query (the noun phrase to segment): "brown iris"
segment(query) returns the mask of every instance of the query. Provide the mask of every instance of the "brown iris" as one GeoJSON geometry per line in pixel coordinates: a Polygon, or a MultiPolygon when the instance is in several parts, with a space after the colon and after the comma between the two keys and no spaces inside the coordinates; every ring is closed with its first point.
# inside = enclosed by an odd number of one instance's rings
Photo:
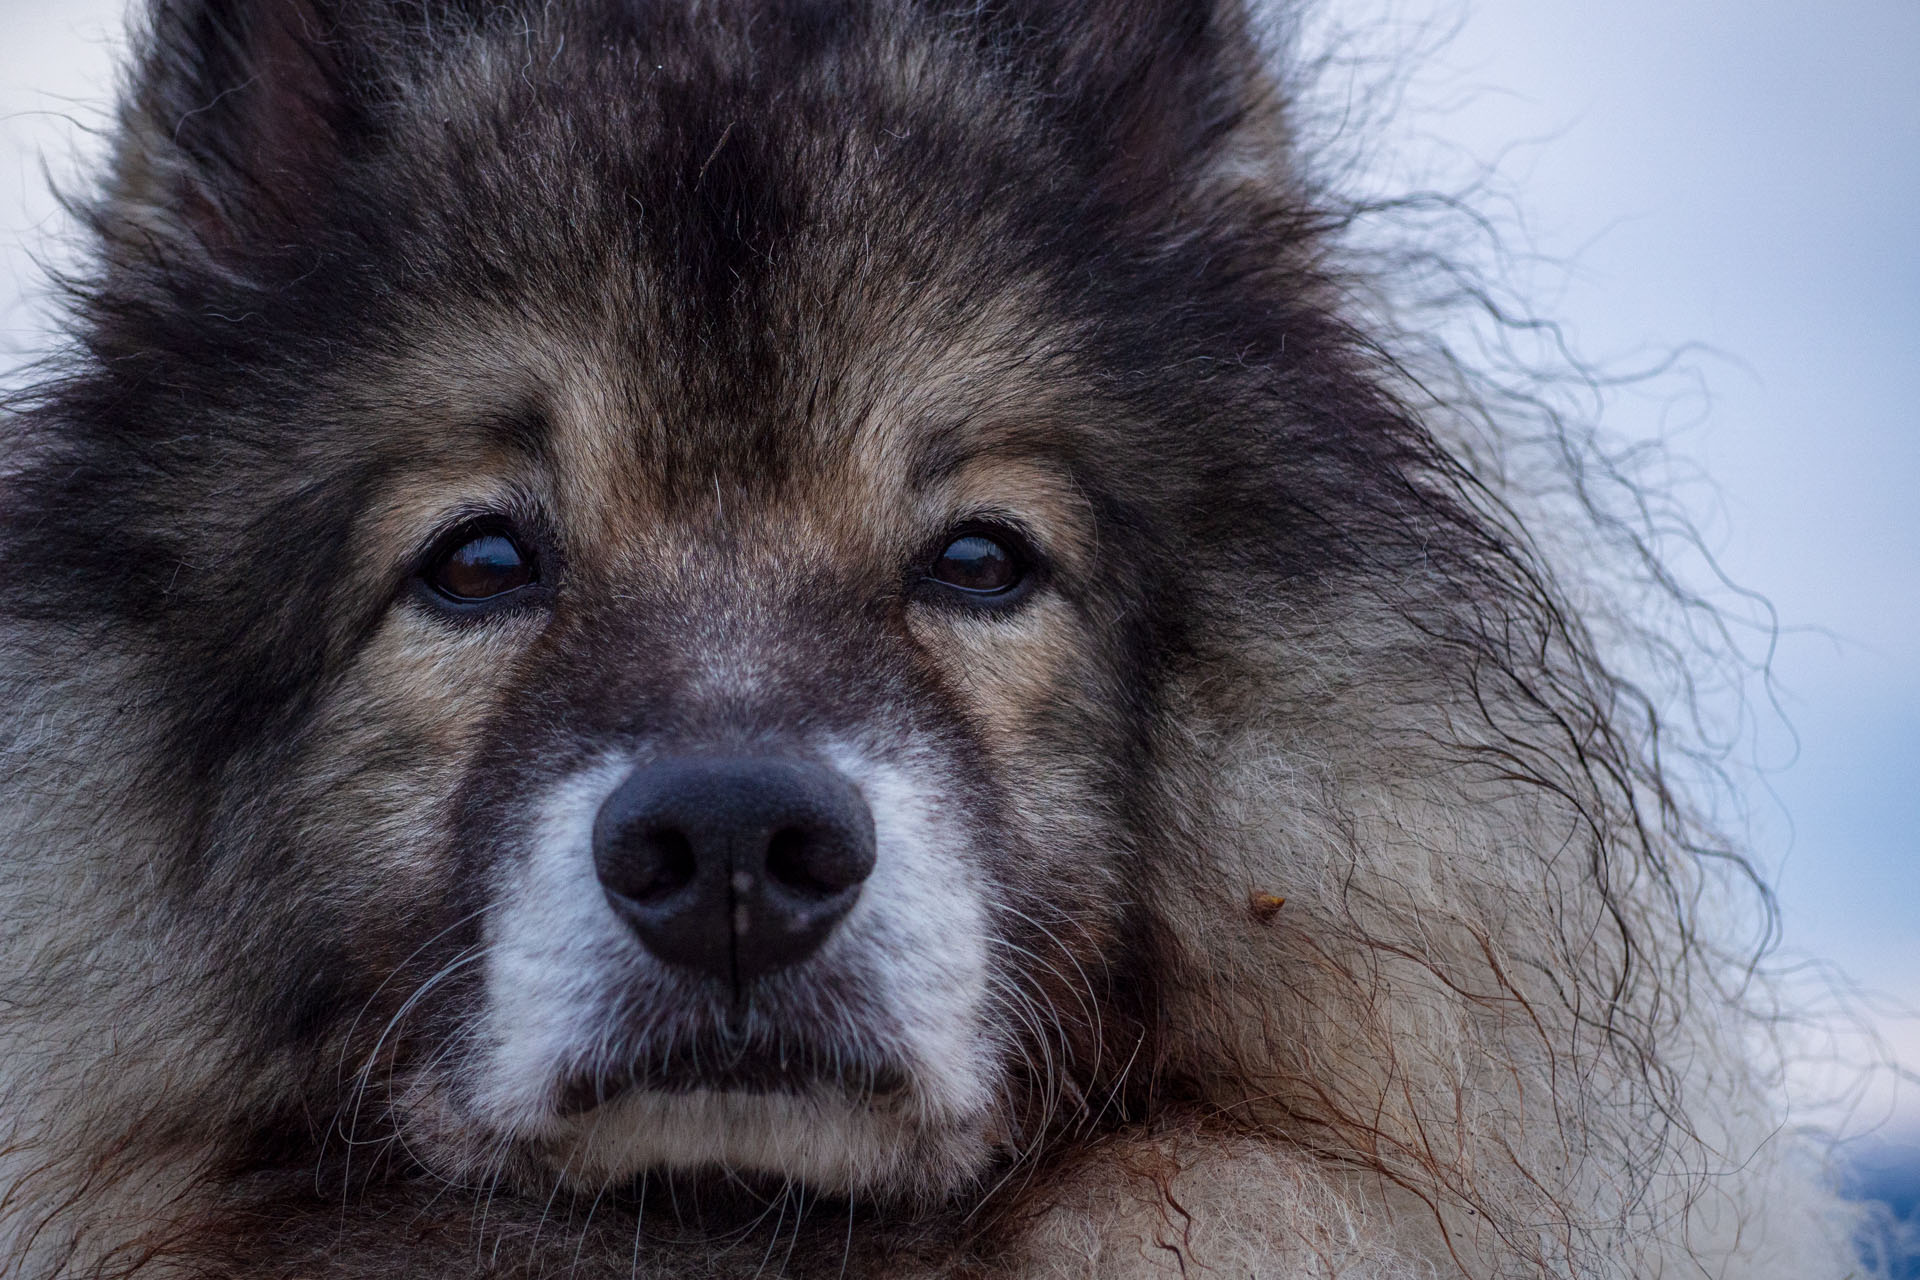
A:
{"type": "Polygon", "coordinates": [[[510,535],[500,531],[480,531],[451,547],[428,573],[428,580],[437,591],[453,600],[467,602],[489,600],[537,582],[535,566],[510,535]]]}
{"type": "Polygon", "coordinates": [[[944,585],[976,595],[1000,595],[1018,585],[1024,574],[1023,566],[1014,553],[1000,541],[983,533],[967,533],[951,541],[934,561],[928,576],[944,585]]]}

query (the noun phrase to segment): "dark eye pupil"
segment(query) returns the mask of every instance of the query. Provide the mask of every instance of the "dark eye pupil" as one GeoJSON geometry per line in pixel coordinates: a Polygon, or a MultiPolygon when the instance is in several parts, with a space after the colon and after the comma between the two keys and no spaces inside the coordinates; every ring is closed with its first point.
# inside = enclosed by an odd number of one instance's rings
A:
{"type": "Polygon", "coordinates": [[[987,536],[975,534],[958,538],[947,546],[932,566],[931,575],[936,581],[967,591],[985,594],[1002,592],[1017,584],[1021,571],[1011,552],[1000,543],[987,536]]]}
{"type": "Polygon", "coordinates": [[[483,600],[527,585],[535,581],[532,567],[511,538],[503,534],[489,533],[474,537],[460,545],[445,557],[432,576],[433,585],[447,596],[462,600],[483,600]]]}

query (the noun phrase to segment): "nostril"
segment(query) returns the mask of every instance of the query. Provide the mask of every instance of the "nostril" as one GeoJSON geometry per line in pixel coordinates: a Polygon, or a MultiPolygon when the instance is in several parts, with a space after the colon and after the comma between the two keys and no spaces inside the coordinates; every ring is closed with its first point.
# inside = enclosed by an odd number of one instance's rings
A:
{"type": "Polygon", "coordinates": [[[616,886],[623,895],[639,903],[657,902],[683,889],[695,879],[698,869],[696,856],[689,838],[678,829],[648,829],[634,841],[636,857],[632,861],[624,884],[616,886]]]}
{"type": "Polygon", "coordinates": [[[807,894],[826,896],[847,888],[847,882],[833,874],[832,858],[821,856],[820,842],[814,834],[799,828],[788,827],[775,831],[769,840],[765,866],[770,878],[785,888],[807,894]]]}

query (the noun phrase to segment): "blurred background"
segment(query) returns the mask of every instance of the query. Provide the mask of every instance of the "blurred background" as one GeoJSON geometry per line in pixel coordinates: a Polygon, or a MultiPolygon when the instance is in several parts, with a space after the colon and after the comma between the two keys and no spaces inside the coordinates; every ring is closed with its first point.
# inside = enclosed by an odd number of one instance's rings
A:
{"type": "MultiPolygon", "coordinates": [[[[1771,600],[1782,627],[1771,663],[1783,721],[1759,701],[1750,743],[1749,843],[1779,888],[1787,957],[1832,960],[1865,989],[1853,1000],[1900,1061],[1920,1066],[1920,905],[1920,70],[1920,0],[1849,0],[1816,7],[1784,0],[1676,4],[1669,0],[1331,0],[1324,14],[1407,86],[1391,145],[1456,173],[1489,167],[1520,213],[1507,243],[1530,267],[1532,306],[1565,324],[1573,350],[1606,369],[1639,369],[1692,342],[1681,372],[1612,398],[1604,421],[1616,436],[1663,439],[1683,462],[1681,499],[1728,579],[1771,600]]],[[[62,222],[41,168],[70,178],[103,122],[122,16],[121,0],[0,0],[0,386],[18,381],[20,362],[44,341],[45,287],[36,260],[60,262],[62,222]]],[[[1883,1071],[1846,1114],[1827,1109],[1805,1117],[1861,1135],[1840,1148],[1854,1185],[1911,1215],[1920,1184],[1920,1093],[1883,1071]]]]}

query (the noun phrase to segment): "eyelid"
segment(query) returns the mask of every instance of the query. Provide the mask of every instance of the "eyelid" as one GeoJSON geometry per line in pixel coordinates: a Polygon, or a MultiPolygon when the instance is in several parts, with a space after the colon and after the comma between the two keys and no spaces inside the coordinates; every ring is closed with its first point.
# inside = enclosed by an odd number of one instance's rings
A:
{"type": "Polygon", "coordinates": [[[558,523],[549,516],[546,504],[537,494],[520,485],[511,483],[461,495],[443,508],[418,543],[416,554],[409,559],[406,575],[415,576],[427,569],[435,558],[456,545],[456,535],[472,536],[490,526],[506,530],[523,549],[534,552],[543,570],[552,565],[557,567],[564,554],[558,523]]]}
{"type": "Polygon", "coordinates": [[[518,535],[519,523],[508,513],[492,507],[477,507],[472,509],[451,511],[424,541],[411,569],[411,574],[415,576],[428,572],[456,548],[476,538],[494,532],[503,533],[523,547],[527,540],[518,535]]]}
{"type": "Polygon", "coordinates": [[[1039,564],[1044,558],[1039,549],[1039,540],[1029,523],[1013,513],[996,508],[976,508],[954,519],[929,546],[928,558],[936,556],[953,542],[968,536],[984,536],[999,541],[1017,556],[1032,564],[1039,564]]]}

